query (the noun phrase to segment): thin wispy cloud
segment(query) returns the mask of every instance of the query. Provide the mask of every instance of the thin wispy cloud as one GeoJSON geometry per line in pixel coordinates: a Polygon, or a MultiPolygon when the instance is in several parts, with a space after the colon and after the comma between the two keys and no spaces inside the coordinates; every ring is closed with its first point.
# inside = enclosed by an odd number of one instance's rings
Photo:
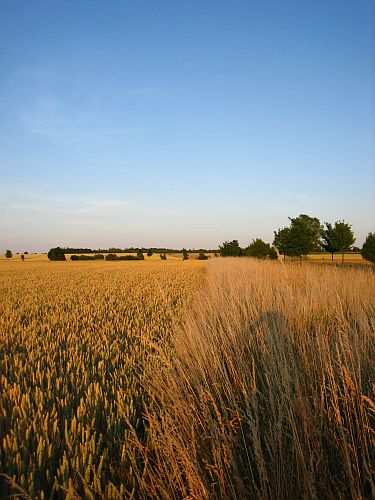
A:
{"type": "Polygon", "coordinates": [[[8,186],[3,186],[0,190],[0,205],[2,209],[2,216],[0,216],[0,223],[11,223],[17,221],[30,222],[35,223],[56,221],[60,224],[64,223],[75,226],[86,225],[111,227],[132,226],[151,222],[154,218],[167,217],[171,220],[187,216],[186,212],[158,204],[147,203],[137,200],[95,196],[51,195],[38,191],[30,191],[26,189],[18,189],[8,186]]]}
{"type": "Polygon", "coordinates": [[[136,210],[136,205],[133,200],[96,196],[52,195],[41,192],[3,186],[0,190],[0,204],[1,208],[0,223],[0,230],[3,239],[10,242],[19,239],[26,241],[30,238],[38,239],[38,235],[48,234],[52,244],[67,244],[71,241],[85,243],[93,233],[98,239],[103,238],[103,245],[109,233],[115,233],[122,234],[127,219],[131,219],[136,210]],[[14,231],[15,226],[18,230],[15,235],[14,231]]]}
{"type": "Polygon", "coordinates": [[[62,195],[53,196],[40,192],[23,190],[19,190],[12,188],[3,187],[0,191],[0,203],[5,210],[12,211],[25,211],[26,213],[43,214],[48,215],[49,218],[57,214],[84,215],[108,215],[109,212],[113,215],[120,213],[125,209],[134,206],[134,202],[130,200],[84,196],[75,196],[71,195],[61,196],[62,195]]]}
{"type": "Polygon", "coordinates": [[[112,94],[117,94],[119,102],[129,103],[129,100],[150,99],[172,95],[170,90],[158,86],[148,85],[131,88],[118,88],[118,83],[108,82],[109,87],[113,86],[112,92],[108,95],[108,88],[90,88],[85,92],[79,91],[70,101],[63,97],[63,92],[59,86],[59,72],[56,68],[48,67],[41,67],[22,70],[8,77],[6,83],[7,89],[18,94],[20,106],[18,112],[16,107],[14,111],[22,128],[33,135],[62,138],[80,138],[115,137],[128,137],[147,133],[147,127],[143,124],[126,123],[123,116],[120,125],[114,109],[107,102],[112,99],[112,94]]]}
{"type": "Polygon", "coordinates": [[[81,129],[74,129],[67,123],[63,128],[49,127],[34,127],[30,129],[31,134],[48,137],[69,138],[87,138],[110,137],[128,137],[145,133],[147,129],[146,128],[136,127],[125,129],[115,129],[103,130],[99,129],[90,131],[84,131],[81,129]]]}
{"type": "Polygon", "coordinates": [[[30,133],[39,136],[63,138],[83,138],[112,137],[127,137],[144,134],[147,130],[145,126],[114,127],[104,110],[100,108],[92,108],[87,112],[78,111],[70,104],[52,96],[43,96],[45,97],[34,99],[32,108],[22,113],[19,117],[19,121],[23,128],[30,133]]]}
{"type": "Polygon", "coordinates": [[[161,224],[168,225],[177,221],[186,220],[187,214],[170,207],[154,203],[137,200],[95,195],[91,196],[59,195],[51,194],[8,186],[1,186],[0,191],[0,232],[3,244],[16,245],[33,239],[37,241],[39,237],[44,237],[47,247],[42,244],[37,249],[44,251],[49,246],[61,245],[102,247],[139,245],[146,243],[145,238],[149,238],[148,244],[157,244],[161,224]],[[16,234],[13,228],[17,228],[16,234]]]}

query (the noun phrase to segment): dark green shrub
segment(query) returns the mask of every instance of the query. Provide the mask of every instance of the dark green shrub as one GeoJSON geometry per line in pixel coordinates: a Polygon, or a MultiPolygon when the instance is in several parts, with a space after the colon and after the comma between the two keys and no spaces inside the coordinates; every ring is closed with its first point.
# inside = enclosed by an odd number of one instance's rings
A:
{"type": "Polygon", "coordinates": [[[270,255],[270,245],[266,243],[262,240],[262,239],[258,238],[257,239],[253,239],[253,241],[245,248],[244,253],[247,256],[263,259],[270,255]]]}
{"type": "Polygon", "coordinates": [[[112,261],[122,261],[120,260],[127,261],[136,261],[143,260],[144,258],[143,253],[142,255],[143,259],[142,259],[135,255],[130,255],[118,256],[115,254],[108,254],[105,258],[105,260],[112,261]]]}
{"type": "Polygon", "coordinates": [[[107,261],[111,261],[118,260],[118,258],[116,254],[110,253],[106,255],[105,260],[107,261]]]}
{"type": "Polygon", "coordinates": [[[144,260],[144,256],[142,251],[143,250],[139,249],[137,251],[137,259],[140,260],[144,260]]]}
{"type": "Polygon", "coordinates": [[[197,257],[197,260],[207,260],[208,258],[208,256],[202,252],[200,252],[197,257]]]}
{"type": "Polygon", "coordinates": [[[242,250],[237,239],[232,241],[226,241],[221,245],[219,247],[220,252],[221,256],[225,257],[228,256],[233,256],[237,257],[242,255],[242,250]]]}
{"type": "Polygon", "coordinates": [[[102,260],[104,259],[104,255],[102,254],[97,254],[93,255],[73,255],[69,258],[74,261],[81,260],[87,261],[88,260],[102,260]]]}
{"type": "Polygon", "coordinates": [[[49,260],[58,261],[64,261],[66,260],[65,256],[64,251],[62,248],[58,247],[54,248],[51,248],[48,253],[47,255],[49,260]]]}

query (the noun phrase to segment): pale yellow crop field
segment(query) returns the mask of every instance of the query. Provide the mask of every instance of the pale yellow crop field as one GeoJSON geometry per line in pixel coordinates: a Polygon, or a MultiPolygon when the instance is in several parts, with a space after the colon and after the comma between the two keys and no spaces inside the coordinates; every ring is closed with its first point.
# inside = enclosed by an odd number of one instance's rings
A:
{"type": "MultiPolygon", "coordinates": [[[[25,257],[25,261],[31,262],[40,261],[48,261],[47,254],[27,254],[23,257],[25,257]]],[[[20,262],[21,260],[21,254],[13,254],[12,258],[6,258],[4,254],[0,254],[0,263],[11,262],[20,262]]]]}
{"type": "Polygon", "coordinates": [[[214,258],[204,261],[154,257],[140,261],[79,261],[51,262],[43,255],[23,262],[18,258],[0,261],[0,497],[18,496],[24,498],[200,498],[375,498],[374,416],[375,412],[375,311],[374,307],[375,277],[372,266],[326,265],[320,260],[278,262],[248,258],[214,258]]]}
{"type": "MultiPolygon", "coordinates": [[[[203,280],[205,264],[199,261],[156,260],[111,262],[101,261],[75,262],[49,262],[44,256],[31,256],[24,262],[14,257],[0,264],[0,471],[14,479],[18,486],[33,498],[50,497],[52,492],[59,497],[75,491],[82,496],[93,494],[107,498],[129,497],[136,486],[132,437],[134,432],[140,440],[144,433],[143,411],[148,402],[142,387],[143,371],[160,343],[168,340],[174,324],[180,320],[195,290],[203,280]]],[[[6,483],[0,477],[0,490],[6,492],[6,483]]]]}
{"type": "MultiPolygon", "coordinates": [[[[351,263],[359,263],[364,264],[368,262],[364,259],[363,259],[360,253],[344,253],[344,262],[351,263]]],[[[326,262],[331,261],[332,263],[332,257],[330,253],[317,253],[315,254],[310,254],[307,256],[307,260],[316,261],[322,261],[326,262]]],[[[342,253],[335,253],[333,256],[333,262],[342,263],[342,253]]]]}

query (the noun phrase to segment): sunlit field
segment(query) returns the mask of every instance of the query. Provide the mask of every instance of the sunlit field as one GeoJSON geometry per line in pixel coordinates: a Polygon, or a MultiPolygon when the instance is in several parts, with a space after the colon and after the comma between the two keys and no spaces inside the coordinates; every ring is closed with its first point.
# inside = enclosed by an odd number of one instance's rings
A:
{"type": "Polygon", "coordinates": [[[375,0],[300,1],[116,0],[0,0],[0,500],[375,500],[375,293],[374,82],[375,0]]]}
{"type": "Polygon", "coordinates": [[[375,343],[375,274],[372,267],[323,266],[232,258],[212,258],[207,261],[153,258],[142,261],[120,261],[50,262],[43,256],[30,256],[30,262],[14,258],[0,263],[0,471],[6,475],[0,481],[2,492],[41,498],[203,498],[369,498],[374,495],[375,343]]]}
{"type": "Polygon", "coordinates": [[[375,393],[375,272],[370,268],[303,265],[230,258],[208,261],[206,286],[197,294],[194,306],[175,335],[173,358],[165,359],[164,368],[157,377],[152,370],[147,378],[149,392],[158,403],[148,409],[149,435],[153,450],[144,449],[145,457],[155,464],[141,485],[142,496],[183,498],[374,498],[375,462],[375,393]]]}
{"type": "Polygon", "coordinates": [[[363,265],[371,264],[362,257],[360,253],[355,253],[349,252],[351,253],[344,253],[343,257],[341,253],[335,253],[333,256],[333,260],[330,253],[323,253],[309,254],[306,258],[307,261],[319,262],[323,263],[337,263],[341,264],[342,262],[348,264],[365,264],[363,265]]]}
{"type": "MultiPolygon", "coordinates": [[[[11,259],[0,266],[0,395],[0,471],[14,478],[20,489],[12,492],[27,492],[33,498],[49,497],[52,491],[64,497],[66,492],[88,495],[89,490],[106,498],[130,495],[135,490],[137,482],[129,452],[133,447],[131,438],[133,430],[140,437],[144,432],[143,412],[148,399],[142,387],[143,371],[155,351],[155,345],[170,337],[174,323],[178,321],[202,278],[203,265],[199,261],[105,262],[50,262],[30,255],[30,262],[11,259]]],[[[0,484],[0,490],[6,492],[4,480],[0,484]]]]}

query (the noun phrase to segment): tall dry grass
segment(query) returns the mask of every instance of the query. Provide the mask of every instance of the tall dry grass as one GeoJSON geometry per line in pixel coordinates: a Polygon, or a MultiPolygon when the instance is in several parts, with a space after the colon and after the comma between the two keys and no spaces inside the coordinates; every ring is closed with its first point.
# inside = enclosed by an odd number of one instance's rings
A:
{"type": "Polygon", "coordinates": [[[154,402],[147,411],[149,426],[146,446],[139,444],[137,452],[142,454],[146,466],[139,472],[139,495],[144,497],[235,498],[255,497],[264,498],[361,498],[375,496],[374,474],[375,290],[375,275],[371,270],[292,265],[239,259],[217,259],[208,263],[207,286],[198,296],[195,304],[175,339],[172,356],[160,356],[159,367],[152,366],[147,381],[147,389],[154,402]]]}

